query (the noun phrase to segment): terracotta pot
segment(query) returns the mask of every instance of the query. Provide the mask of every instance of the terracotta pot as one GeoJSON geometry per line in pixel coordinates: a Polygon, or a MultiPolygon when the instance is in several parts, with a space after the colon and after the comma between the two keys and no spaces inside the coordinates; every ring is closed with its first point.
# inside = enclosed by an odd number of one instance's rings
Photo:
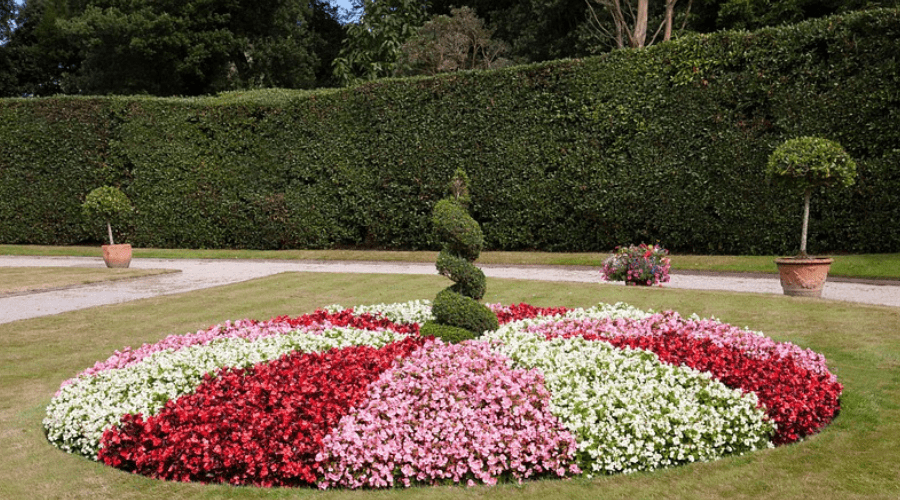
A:
{"type": "Polygon", "coordinates": [[[107,268],[128,268],[132,257],[132,248],[130,244],[117,244],[115,245],[102,245],[104,263],[105,261],[107,268]]]}
{"type": "Polygon", "coordinates": [[[785,295],[811,297],[820,297],[833,259],[829,258],[798,258],[778,258],[774,260],[778,267],[782,286],[785,295]]]}

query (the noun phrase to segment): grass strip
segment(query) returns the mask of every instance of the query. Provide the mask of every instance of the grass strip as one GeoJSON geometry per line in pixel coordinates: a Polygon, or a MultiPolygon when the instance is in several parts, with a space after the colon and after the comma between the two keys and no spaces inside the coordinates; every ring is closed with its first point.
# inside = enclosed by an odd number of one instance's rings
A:
{"type": "Polygon", "coordinates": [[[142,269],[100,268],[66,267],[0,267],[0,297],[9,295],[50,290],[94,283],[124,280],[169,273],[179,272],[178,270],[164,269],[142,269]]]}

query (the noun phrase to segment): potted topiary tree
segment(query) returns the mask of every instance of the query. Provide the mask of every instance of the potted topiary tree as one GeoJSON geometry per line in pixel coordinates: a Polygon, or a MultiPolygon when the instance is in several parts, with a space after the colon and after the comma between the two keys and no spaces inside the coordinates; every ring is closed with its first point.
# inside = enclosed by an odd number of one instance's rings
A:
{"type": "Polygon", "coordinates": [[[847,187],[853,184],[856,176],[856,165],[853,160],[837,142],[815,137],[801,137],[785,141],[769,156],[766,173],[804,192],[804,203],[800,253],[797,257],[775,259],[785,295],[799,296],[820,297],[833,259],[807,256],[807,239],[810,201],[813,189],[822,186],[840,185],[847,187]]]}
{"type": "Polygon", "coordinates": [[[110,245],[103,245],[103,258],[108,268],[125,268],[129,267],[132,255],[132,249],[130,244],[115,244],[111,223],[131,213],[132,206],[126,195],[116,187],[104,186],[95,189],[88,193],[82,206],[83,214],[91,227],[98,227],[103,223],[105,223],[110,245]]]}

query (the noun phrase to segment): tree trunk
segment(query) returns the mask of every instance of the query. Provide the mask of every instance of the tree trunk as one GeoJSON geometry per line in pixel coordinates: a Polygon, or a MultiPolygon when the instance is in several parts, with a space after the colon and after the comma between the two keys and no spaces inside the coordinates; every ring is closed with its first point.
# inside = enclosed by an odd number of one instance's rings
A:
{"type": "Polygon", "coordinates": [[[113,234],[111,228],[111,226],[109,222],[107,222],[107,226],[109,239],[110,241],[110,245],[114,245],[113,234]]]}
{"type": "Polygon", "coordinates": [[[639,0],[638,5],[637,14],[635,20],[635,24],[633,32],[632,47],[639,48],[644,47],[646,41],[648,18],[648,6],[649,0],[639,0]]]}
{"type": "Polygon", "coordinates": [[[674,7],[677,0],[667,0],[666,5],[665,20],[664,41],[667,41],[671,39],[674,16],[674,7]]]}
{"type": "Polygon", "coordinates": [[[648,42],[649,0],[637,0],[636,11],[635,9],[634,0],[625,0],[625,7],[622,0],[585,0],[590,8],[595,31],[599,33],[614,39],[618,49],[627,47],[640,48],[653,44],[660,32],[664,32],[664,40],[671,40],[674,22],[674,11],[677,0],[665,0],[665,17],[653,35],[652,39],[648,42]],[[614,33],[602,25],[591,6],[592,1],[605,7],[613,21],[615,28],[614,33]]]}
{"type": "Polygon", "coordinates": [[[625,36],[627,32],[627,24],[624,17],[620,2],[619,0],[613,0],[612,3],[607,5],[614,20],[616,28],[616,34],[615,39],[618,48],[625,48],[625,36]]]}
{"type": "Polygon", "coordinates": [[[805,193],[804,200],[804,211],[801,235],[800,257],[807,257],[807,244],[808,224],[811,193],[811,188],[808,188],[805,193]]]}

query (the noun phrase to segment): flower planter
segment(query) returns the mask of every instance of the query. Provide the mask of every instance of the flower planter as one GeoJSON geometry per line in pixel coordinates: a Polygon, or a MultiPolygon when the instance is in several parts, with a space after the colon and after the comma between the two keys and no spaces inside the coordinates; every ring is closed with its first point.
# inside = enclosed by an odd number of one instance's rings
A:
{"type": "Polygon", "coordinates": [[[442,483],[494,484],[507,478],[644,471],[691,462],[690,452],[708,460],[794,442],[819,432],[838,413],[843,386],[828,369],[825,358],[809,350],[711,319],[685,318],[673,311],[650,314],[622,304],[604,307],[606,322],[588,310],[493,304],[490,308],[504,328],[485,333],[486,339],[451,345],[414,335],[421,322],[432,316],[430,304],[419,301],[330,312],[320,310],[294,319],[285,316],[254,324],[254,335],[248,338],[247,319],[119,351],[63,383],[47,407],[44,428],[48,440],[59,449],[135,473],[159,479],[266,487],[393,488],[442,483]],[[624,419],[598,427],[582,417],[618,412],[622,402],[657,430],[657,453],[649,455],[632,443],[646,438],[640,427],[624,419]],[[339,337],[327,339],[296,329],[297,324],[317,329],[340,327],[339,337]],[[217,377],[196,377],[199,367],[217,372],[217,377]],[[684,442],[677,438],[687,431],[701,437],[684,442]],[[508,450],[535,450],[525,459],[508,450]],[[237,361],[247,368],[218,371],[237,361]],[[128,377],[109,376],[126,366],[128,377]],[[551,398],[564,403],[550,413],[551,398]],[[578,363],[578,377],[571,376],[572,363],[578,363]],[[200,464],[189,461],[196,456],[209,457],[200,464]],[[328,474],[317,469],[316,463],[326,464],[328,474]],[[284,335],[274,350],[271,340],[284,335]],[[158,381],[182,381],[174,387],[158,381]],[[485,469],[484,458],[497,464],[485,469]],[[347,347],[333,348],[335,339],[347,347]],[[110,429],[105,422],[122,422],[110,429]]]}
{"type": "Polygon", "coordinates": [[[820,297],[833,259],[829,258],[779,258],[774,260],[778,267],[782,287],[785,295],[809,297],[820,297]]]}
{"type": "Polygon", "coordinates": [[[601,275],[602,281],[624,281],[627,286],[644,286],[661,285],[669,280],[670,261],[667,256],[669,252],[659,245],[653,245],[641,244],[640,246],[616,247],[615,252],[611,256],[604,260],[601,275]]]}
{"type": "Polygon", "coordinates": [[[114,245],[102,245],[104,263],[105,261],[107,268],[128,268],[132,257],[132,248],[130,244],[116,244],[114,245]]]}

